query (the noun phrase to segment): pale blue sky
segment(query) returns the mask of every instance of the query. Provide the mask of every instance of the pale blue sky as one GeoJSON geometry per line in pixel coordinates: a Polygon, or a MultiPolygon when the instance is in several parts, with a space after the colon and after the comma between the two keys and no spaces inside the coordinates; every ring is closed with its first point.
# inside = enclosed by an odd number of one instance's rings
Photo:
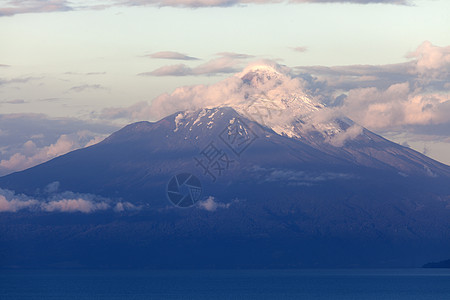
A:
{"type": "MultiPolygon", "coordinates": [[[[450,1],[442,0],[412,1],[410,5],[380,4],[314,3],[239,4],[229,7],[212,7],[190,8],[147,6],[112,6],[102,9],[84,9],[48,12],[34,13],[20,13],[10,16],[1,16],[11,11],[3,9],[11,6],[11,1],[0,1],[0,64],[0,83],[0,114],[23,113],[44,113],[51,117],[73,117],[87,119],[109,107],[125,107],[141,101],[150,101],[162,93],[169,92],[182,85],[209,84],[222,80],[232,74],[207,74],[192,76],[137,76],[167,65],[182,64],[193,68],[219,57],[216,53],[227,52],[251,55],[255,57],[233,61],[237,70],[253,60],[270,59],[290,67],[305,66],[386,65],[411,61],[404,56],[426,41],[441,47],[450,46],[450,1]],[[147,55],[161,51],[174,51],[200,59],[187,61],[149,58],[147,55]],[[305,52],[293,51],[294,47],[307,47],[305,52]]],[[[434,157],[450,163],[450,143],[439,143],[434,157]]],[[[426,142],[419,142],[415,149],[426,147],[426,142]]],[[[29,11],[50,10],[36,6],[29,11]]],[[[54,1],[66,5],[65,0],[54,1]]],[[[95,1],[84,2],[92,6],[95,1]]]]}
{"type": "Polygon", "coordinates": [[[156,7],[115,7],[104,10],[22,14],[0,18],[0,63],[12,66],[0,70],[2,77],[43,77],[33,81],[28,89],[1,91],[1,100],[25,99],[32,102],[37,98],[66,98],[63,104],[19,106],[15,105],[1,105],[1,112],[26,112],[29,108],[46,112],[52,115],[78,115],[84,112],[87,104],[97,109],[103,106],[124,105],[134,101],[150,100],[162,92],[172,90],[179,85],[214,82],[221,78],[139,78],[136,74],[152,70],[168,63],[167,61],[145,58],[141,56],[159,51],[177,51],[206,60],[213,58],[215,53],[227,51],[254,55],[260,58],[274,59],[289,66],[306,65],[320,65],[387,64],[405,61],[405,55],[427,39],[436,45],[445,46],[450,44],[450,1],[416,1],[414,6],[379,4],[282,4],[249,5],[241,7],[188,8],[156,7]],[[71,87],[90,83],[103,85],[105,90],[86,91],[81,95],[64,92],[71,87]],[[65,72],[107,72],[102,76],[64,76],[65,72]],[[307,51],[303,53],[295,52],[290,47],[307,46],[307,51]]]}

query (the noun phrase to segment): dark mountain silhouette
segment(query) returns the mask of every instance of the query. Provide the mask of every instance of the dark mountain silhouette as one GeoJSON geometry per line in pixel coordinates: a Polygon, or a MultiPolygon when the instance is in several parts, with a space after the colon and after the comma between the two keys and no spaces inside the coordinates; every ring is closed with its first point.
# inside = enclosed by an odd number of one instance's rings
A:
{"type": "MultiPolygon", "coordinates": [[[[259,122],[239,106],[227,107],[220,107],[173,114],[157,122],[139,122],[126,126],[98,144],[69,153],[32,168],[0,178],[0,188],[14,191],[45,203],[49,197],[48,185],[58,181],[60,191],[94,195],[115,203],[131,203],[136,210],[99,210],[88,213],[33,209],[0,213],[0,264],[4,267],[68,267],[237,268],[336,267],[417,267],[444,255],[450,250],[450,167],[435,161],[417,152],[389,141],[363,128],[357,129],[349,119],[337,119],[325,126],[297,119],[288,122],[259,122]],[[187,194],[189,200],[197,203],[181,209],[171,202],[182,203],[182,197],[187,194]],[[202,184],[202,194],[198,194],[198,182],[190,179],[190,173],[202,184]],[[167,196],[167,188],[175,193],[170,202],[167,196]],[[353,127],[359,131],[344,139],[353,127]]],[[[277,77],[273,75],[248,73],[243,79],[247,82],[277,77]]]]}

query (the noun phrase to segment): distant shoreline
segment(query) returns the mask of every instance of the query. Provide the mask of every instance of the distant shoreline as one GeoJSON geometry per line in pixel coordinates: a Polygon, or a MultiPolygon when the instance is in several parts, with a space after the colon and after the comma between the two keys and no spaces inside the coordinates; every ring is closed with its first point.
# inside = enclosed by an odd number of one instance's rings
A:
{"type": "Polygon", "coordinates": [[[450,268],[450,259],[449,259],[447,260],[446,260],[438,262],[431,262],[424,265],[423,264],[423,268],[450,268]]]}

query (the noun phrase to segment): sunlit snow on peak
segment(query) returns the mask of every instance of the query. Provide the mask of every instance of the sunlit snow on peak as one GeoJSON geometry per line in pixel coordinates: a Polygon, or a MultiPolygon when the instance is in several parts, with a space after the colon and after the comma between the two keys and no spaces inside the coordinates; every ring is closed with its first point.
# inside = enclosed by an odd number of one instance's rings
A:
{"type": "Polygon", "coordinates": [[[175,131],[181,126],[189,128],[193,126],[205,125],[209,128],[214,125],[213,111],[208,111],[208,115],[203,109],[211,109],[225,107],[230,107],[246,118],[274,131],[278,134],[293,138],[306,139],[321,136],[323,141],[331,140],[332,137],[345,133],[347,126],[342,121],[341,116],[332,115],[327,107],[315,98],[309,95],[302,79],[292,75],[289,68],[273,63],[269,64],[260,63],[251,65],[236,75],[212,85],[207,86],[203,85],[179,88],[170,95],[164,95],[154,101],[156,109],[161,108],[165,110],[176,107],[181,111],[187,111],[181,115],[177,115],[175,122],[175,131]],[[188,111],[197,113],[192,114],[188,111]]]}

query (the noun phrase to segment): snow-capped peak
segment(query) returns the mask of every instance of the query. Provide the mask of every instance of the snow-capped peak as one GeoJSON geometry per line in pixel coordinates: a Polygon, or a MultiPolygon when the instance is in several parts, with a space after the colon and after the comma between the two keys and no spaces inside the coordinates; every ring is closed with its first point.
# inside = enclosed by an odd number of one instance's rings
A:
{"type": "Polygon", "coordinates": [[[280,83],[288,78],[286,72],[279,67],[274,65],[266,64],[256,64],[246,67],[241,73],[235,74],[241,79],[242,79],[245,84],[253,86],[259,88],[268,83],[275,84],[280,83]]]}
{"type": "Polygon", "coordinates": [[[326,139],[339,133],[343,130],[336,120],[324,121],[317,121],[317,115],[325,110],[325,106],[304,91],[303,81],[290,75],[290,69],[286,67],[268,63],[269,64],[254,64],[246,68],[240,73],[236,74],[242,81],[242,86],[245,91],[245,95],[243,99],[235,99],[225,102],[223,106],[229,106],[235,109],[239,113],[254,121],[266,127],[270,128],[279,134],[291,137],[298,138],[309,136],[311,131],[319,132],[326,139]]]}
{"type": "MultiPolygon", "coordinates": [[[[306,93],[304,80],[294,76],[289,68],[271,63],[259,63],[251,65],[231,78],[210,87],[200,86],[197,91],[182,89],[173,94],[183,94],[194,95],[194,104],[191,109],[193,113],[201,108],[210,109],[225,107],[231,107],[241,115],[266,127],[271,129],[279,134],[294,138],[303,139],[310,137],[322,136],[322,140],[329,140],[346,130],[342,127],[342,122],[332,116],[328,117],[326,106],[306,93]]],[[[209,127],[214,123],[214,119],[203,120],[204,115],[195,115],[195,121],[190,126],[205,124],[209,127]]],[[[183,114],[178,116],[176,120],[176,131],[183,124],[178,121],[189,117],[183,114]]]]}

